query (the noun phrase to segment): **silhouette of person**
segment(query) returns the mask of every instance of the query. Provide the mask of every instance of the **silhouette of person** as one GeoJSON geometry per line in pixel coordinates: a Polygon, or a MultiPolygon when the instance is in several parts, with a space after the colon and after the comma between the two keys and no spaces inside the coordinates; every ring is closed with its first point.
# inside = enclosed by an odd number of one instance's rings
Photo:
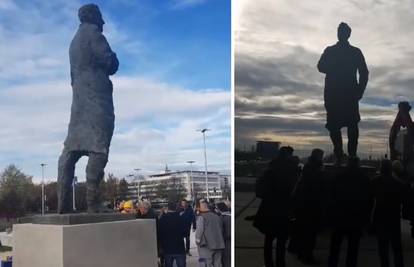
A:
{"type": "Polygon", "coordinates": [[[381,267],[389,267],[389,245],[392,248],[395,267],[404,267],[401,237],[401,212],[402,206],[405,202],[409,191],[408,185],[404,183],[405,182],[392,174],[392,163],[388,160],[383,160],[381,163],[381,174],[371,182],[372,193],[375,200],[375,206],[373,218],[373,224],[375,228],[378,240],[378,249],[381,265],[381,267]]]}
{"type": "Polygon", "coordinates": [[[347,167],[336,176],[332,187],[331,216],[333,230],[331,238],[329,257],[329,267],[338,267],[339,256],[342,240],[346,235],[348,243],[346,263],[346,267],[353,267],[357,266],[358,253],[359,249],[359,244],[363,228],[367,225],[370,220],[370,213],[372,206],[372,199],[370,195],[370,182],[369,178],[359,166],[359,160],[356,156],[348,159],[347,167]]]}
{"type": "Polygon", "coordinates": [[[322,161],[324,153],[322,149],[314,149],[303,169],[302,176],[297,185],[293,195],[294,199],[294,214],[296,218],[295,225],[295,233],[293,236],[293,241],[296,245],[299,260],[306,264],[316,264],[317,262],[313,254],[316,243],[317,233],[322,224],[322,217],[324,213],[323,207],[326,199],[326,189],[322,161]]]}
{"type": "Polygon", "coordinates": [[[334,148],[334,152],[337,164],[340,164],[343,154],[341,128],[347,127],[348,139],[348,152],[349,156],[356,156],[359,133],[358,124],[360,120],[359,107],[359,101],[362,97],[368,82],[368,69],[363,55],[360,49],[349,44],[348,40],[351,34],[351,29],[347,24],[343,22],[339,24],[337,35],[338,35],[338,41],[335,45],[329,46],[325,49],[318,63],[317,67],[320,72],[326,74],[325,79],[324,100],[327,113],[327,119],[326,128],[328,129],[334,148]],[[357,79],[357,71],[359,75],[359,82],[357,79]]]}
{"type": "Polygon", "coordinates": [[[262,199],[260,206],[254,220],[253,224],[259,231],[265,235],[264,246],[264,259],[266,267],[285,267],[285,247],[288,237],[289,214],[291,205],[291,193],[298,175],[297,166],[292,159],[293,149],[290,147],[281,147],[278,155],[276,159],[272,160],[267,169],[256,185],[259,187],[256,191],[257,196],[262,199]],[[274,264],[272,254],[274,238],[277,240],[275,255],[276,255],[276,265],[274,264]]]}

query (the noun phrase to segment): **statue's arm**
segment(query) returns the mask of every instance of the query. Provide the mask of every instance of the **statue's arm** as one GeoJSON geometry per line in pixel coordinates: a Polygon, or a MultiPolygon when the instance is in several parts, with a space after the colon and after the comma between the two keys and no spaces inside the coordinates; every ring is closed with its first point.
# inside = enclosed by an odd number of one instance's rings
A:
{"type": "Polygon", "coordinates": [[[321,56],[321,57],[317,65],[318,70],[319,72],[327,74],[329,70],[331,64],[329,64],[329,55],[328,48],[326,48],[321,56]]]}
{"type": "Polygon", "coordinates": [[[115,74],[118,69],[119,63],[119,62],[116,55],[111,49],[105,37],[102,33],[98,32],[97,31],[91,43],[92,53],[94,54],[94,58],[97,64],[106,70],[108,75],[112,75],[115,74]]]}
{"type": "Polygon", "coordinates": [[[365,59],[361,51],[359,50],[358,70],[359,76],[359,98],[361,99],[367,86],[369,73],[365,59]]]}

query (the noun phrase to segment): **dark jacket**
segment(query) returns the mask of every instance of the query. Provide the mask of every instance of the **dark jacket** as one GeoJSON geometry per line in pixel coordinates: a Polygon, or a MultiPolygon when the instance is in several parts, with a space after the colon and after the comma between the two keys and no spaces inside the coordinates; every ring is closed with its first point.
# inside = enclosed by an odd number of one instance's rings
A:
{"type": "Polygon", "coordinates": [[[326,209],[327,192],[325,179],[325,175],[322,169],[322,163],[310,161],[304,165],[304,167],[302,176],[298,183],[294,192],[294,214],[297,219],[302,221],[306,221],[306,224],[310,224],[313,226],[320,226],[322,218],[325,213],[326,209]]]}
{"type": "Polygon", "coordinates": [[[186,229],[186,230],[188,234],[191,228],[191,225],[193,225],[193,229],[196,229],[196,218],[194,210],[190,206],[185,209],[185,210],[182,208],[179,209],[180,216],[181,216],[184,222],[186,229]]]}
{"type": "Polygon", "coordinates": [[[184,238],[185,232],[185,228],[184,223],[178,212],[168,212],[162,216],[159,220],[158,229],[159,227],[159,237],[161,249],[164,255],[181,254],[185,254],[184,238]]]}
{"type": "Polygon", "coordinates": [[[327,47],[323,53],[318,63],[318,70],[326,74],[325,81],[324,98],[327,115],[327,123],[326,127],[329,129],[339,127],[347,126],[360,121],[359,107],[358,103],[364,92],[368,81],[368,69],[363,55],[360,49],[347,43],[338,43],[337,44],[327,47]],[[357,79],[357,71],[359,75],[359,82],[357,79]]]}
{"type": "Polygon", "coordinates": [[[262,200],[252,226],[256,227],[261,232],[265,234],[275,234],[287,231],[289,217],[291,206],[291,194],[297,180],[298,170],[294,163],[287,159],[275,159],[270,163],[268,168],[265,173],[261,178],[262,187],[261,192],[256,192],[261,195],[262,200]]]}
{"type": "Polygon", "coordinates": [[[333,226],[335,227],[353,229],[361,229],[369,223],[372,204],[372,198],[370,194],[370,182],[369,178],[361,168],[347,168],[338,174],[333,182],[331,206],[330,211],[333,226]]]}
{"type": "Polygon", "coordinates": [[[231,237],[231,213],[229,212],[225,212],[221,214],[221,218],[223,223],[223,235],[225,243],[227,244],[227,241],[230,245],[231,237]]]}
{"type": "Polygon", "coordinates": [[[375,207],[374,211],[373,220],[374,225],[380,226],[384,226],[392,224],[399,224],[401,217],[402,206],[407,204],[410,189],[407,184],[402,181],[395,178],[391,175],[388,176],[382,175],[377,177],[372,181],[371,186],[372,194],[375,200],[375,207]]]}

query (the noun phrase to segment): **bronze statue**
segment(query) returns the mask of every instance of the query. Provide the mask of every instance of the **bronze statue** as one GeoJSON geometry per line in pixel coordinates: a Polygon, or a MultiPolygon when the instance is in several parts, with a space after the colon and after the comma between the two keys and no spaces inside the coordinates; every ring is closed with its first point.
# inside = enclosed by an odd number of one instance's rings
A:
{"type": "Polygon", "coordinates": [[[102,33],[104,22],[98,6],[93,4],[87,4],[80,8],[78,14],[81,24],[71,43],[69,52],[71,81],[73,96],[68,134],[64,143],[64,148],[58,162],[58,213],[66,213],[71,212],[71,203],[70,194],[72,182],[74,178],[75,164],[83,155],[89,157],[86,169],[88,213],[100,212],[104,210],[100,202],[99,191],[99,185],[104,176],[104,169],[108,160],[109,149],[114,127],[113,87],[109,76],[116,73],[119,63],[116,55],[111,49],[106,39],[102,33]]]}
{"type": "Polygon", "coordinates": [[[347,24],[343,22],[339,24],[337,35],[338,35],[338,42],[334,45],[327,47],[323,53],[317,65],[319,71],[326,74],[325,79],[324,100],[327,113],[327,120],[326,127],[329,131],[334,148],[334,152],[337,164],[340,164],[343,154],[341,128],[347,127],[348,139],[348,153],[350,157],[356,157],[359,133],[358,124],[360,120],[359,107],[359,101],[363,96],[368,80],[368,69],[363,55],[360,49],[349,44],[348,40],[351,34],[351,29],[347,24]],[[359,75],[359,82],[357,78],[357,71],[359,75]]]}

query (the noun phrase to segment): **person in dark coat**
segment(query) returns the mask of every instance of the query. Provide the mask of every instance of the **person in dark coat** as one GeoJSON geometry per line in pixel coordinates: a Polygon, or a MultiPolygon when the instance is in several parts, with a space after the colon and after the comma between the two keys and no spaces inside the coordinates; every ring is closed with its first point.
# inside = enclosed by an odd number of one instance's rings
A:
{"type": "Polygon", "coordinates": [[[185,238],[186,254],[191,257],[190,248],[190,240],[191,224],[193,227],[193,231],[197,230],[196,229],[196,218],[195,213],[192,207],[190,207],[187,201],[188,200],[183,199],[180,203],[179,212],[185,224],[185,238]]]}
{"type": "Polygon", "coordinates": [[[293,149],[290,147],[281,147],[278,155],[276,159],[272,160],[264,174],[256,183],[256,195],[262,200],[252,225],[265,235],[264,246],[264,259],[266,267],[275,267],[272,255],[273,245],[273,240],[277,238],[276,251],[276,267],[285,267],[285,247],[288,237],[289,214],[291,207],[291,193],[294,187],[298,172],[297,167],[292,160],[293,149]]]}
{"type": "Polygon", "coordinates": [[[388,160],[383,160],[381,163],[381,172],[380,176],[374,179],[371,184],[372,193],[375,200],[375,206],[373,218],[373,223],[378,239],[378,251],[382,267],[389,267],[389,245],[392,248],[395,267],[404,267],[401,237],[401,213],[402,207],[406,202],[409,191],[408,185],[402,180],[397,177],[393,176],[392,169],[392,163],[388,160]]]}
{"type": "Polygon", "coordinates": [[[359,166],[359,161],[358,157],[348,158],[348,163],[346,169],[340,172],[333,182],[332,195],[331,211],[333,231],[332,232],[329,256],[329,267],[338,267],[340,249],[343,238],[347,236],[348,245],[346,263],[346,267],[356,267],[357,263],[360,239],[362,235],[363,228],[368,225],[370,218],[370,213],[372,206],[372,199],[370,195],[370,182],[369,178],[359,166]]]}
{"type": "Polygon", "coordinates": [[[349,44],[348,40],[351,34],[351,29],[347,24],[342,22],[338,28],[338,41],[335,45],[329,46],[325,49],[318,63],[317,67],[320,72],[326,74],[325,79],[324,99],[327,116],[326,128],[329,130],[331,139],[334,147],[334,152],[338,165],[343,156],[341,128],[347,127],[348,133],[348,154],[352,157],[356,156],[359,133],[358,124],[360,120],[359,107],[359,101],[363,96],[368,80],[368,69],[363,55],[360,49],[349,44]],[[359,75],[359,82],[357,79],[357,71],[359,75]]]}
{"type": "Polygon", "coordinates": [[[313,253],[316,243],[317,233],[322,224],[322,219],[324,212],[324,208],[326,201],[326,189],[322,161],[324,153],[322,149],[314,149],[304,167],[302,176],[297,185],[293,196],[294,198],[294,214],[296,219],[295,224],[297,251],[299,260],[306,264],[313,264],[317,263],[313,253]]]}
{"type": "Polygon", "coordinates": [[[159,227],[160,244],[164,259],[165,259],[165,267],[172,267],[175,260],[177,267],[186,267],[186,259],[184,243],[185,229],[185,225],[183,220],[177,211],[177,207],[176,202],[170,202],[168,205],[168,210],[159,220],[158,229],[159,227]]]}
{"type": "Polygon", "coordinates": [[[414,184],[413,177],[409,175],[406,169],[403,165],[400,160],[395,160],[392,162],[393,176],[397,179],[404,183],[406,187],[407,193],[402,210],[402,219],[411,221],[411,236],[414,240],[414,184]]]}

